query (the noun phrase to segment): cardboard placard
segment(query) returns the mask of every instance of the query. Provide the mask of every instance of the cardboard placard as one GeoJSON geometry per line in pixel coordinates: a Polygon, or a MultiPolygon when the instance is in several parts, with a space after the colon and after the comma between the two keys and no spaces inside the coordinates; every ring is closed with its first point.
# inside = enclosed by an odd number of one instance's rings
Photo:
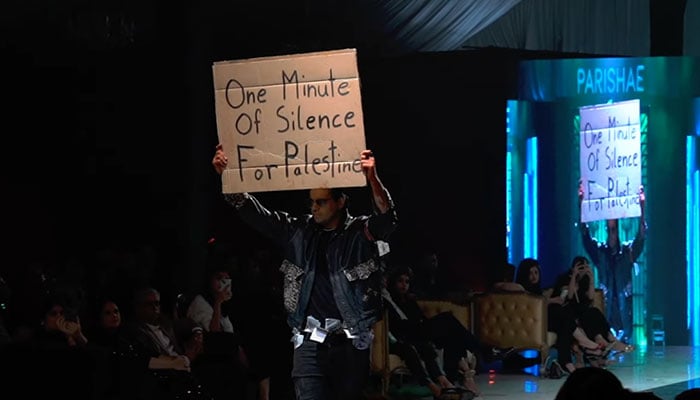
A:
{"type": "Polygon", "coordinates": [[[641,184],[641,153],[640,104],[639,99],[614,103],[582,107],[580,109],[580,169],[584,195],[581,208],[581,222],[634,217],[641,216],[639,188],[641,184]]]}
{"type": "Polygon", "coordinates": [[[355,48],[293,55],[215,62],[213,68],[218,139],[228,159],[228,165],[222,176],[222,193],[231,193],[359,186],[367,185],[360,163],[360,152],[366,148],[359,78],[355,48]]]}

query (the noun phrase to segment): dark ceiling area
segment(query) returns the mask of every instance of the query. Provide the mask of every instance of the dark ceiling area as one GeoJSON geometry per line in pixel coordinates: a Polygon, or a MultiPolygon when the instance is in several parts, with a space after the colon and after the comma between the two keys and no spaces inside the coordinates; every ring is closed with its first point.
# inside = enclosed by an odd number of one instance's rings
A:
{"type": "MultiPolygon", "coordinates": [[[[219,204],[210,199],[218,181],[208,162],[216,141],[211,82],[211,65],[213,61],[356,47],[361,71],[366,70],[368,82],[376,82],[371,103],[380,108],[382,81],[392,77],[377,75],[401,68],[400,60],[420,58],[419,54],[394,55],[394,50],[407,47],[384,35],[379,16],[368,14],[363,6],[373,2],[252,0],[196,2],[185,7],[150,1],[12,1],[6,3],[0,21],[4,73],[0,82],[6,99],[3,112],[6,130],[2,164],[6,185],[9,264],[23,264],[34,258],[56,263],[79,252],[104,246],[152,243],[169,254],[166,262],[185,263],[195,260],[193,249],[211,229],[209,219],[219,204]]],[[[651,55],[681,55],[684,0],[651,1],[651,55]]],[[[453,71],[443,63],[434,70],[453,71]]],[[[400,190],[408,192],[405,182],[400,190]]]]}

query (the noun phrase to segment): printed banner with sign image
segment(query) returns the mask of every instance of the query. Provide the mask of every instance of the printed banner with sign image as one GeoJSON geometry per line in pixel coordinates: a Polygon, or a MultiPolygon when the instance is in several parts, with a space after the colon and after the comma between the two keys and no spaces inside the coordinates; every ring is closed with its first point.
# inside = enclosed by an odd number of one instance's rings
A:
{"type": "Polygon", "coordinates": [[[615,219],[640,216],[639,189],[641,184],[640,101],[636,99],[622,102],[580,107],[580,170],[583,189],[583,200],[581,208],[581,221],[585,222],[610,219],[615,219]]]}
{"type": "Polygon", "coordinates": [[[356,53],[355,49],[346,49],[284,56],[266,57],[244,60],[215,62],[213,68],[218,139],[228,159],[228,165],[222,176],[222,193],[256,192],[313,188],[362,186],[366,184],[359,157],[361,151],[365,149],[364,127],[356,53]]]}

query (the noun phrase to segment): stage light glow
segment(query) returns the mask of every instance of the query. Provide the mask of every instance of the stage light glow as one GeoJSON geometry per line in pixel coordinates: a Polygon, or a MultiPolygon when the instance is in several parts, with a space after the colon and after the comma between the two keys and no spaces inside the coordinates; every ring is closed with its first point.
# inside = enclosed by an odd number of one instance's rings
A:
{"type": "Polygon", "coordinates": [[[686,228],[687,290],[687,327],[689,331],[689,345],[694,346],[700,345],[700,321],[698,315],[700,308],[700,216],[699,208],[700,204],[700,172],[697,167],[696,161],[697,147],[697,136],[689,135],[686,139],[686,228]]]}
{"type": "Polygon", "coordinates": [[[513,197],[512,193],[513,189],[513,139],[510,127],[510,117],[511,103],[515,109],[514,100],[508,100],[506,108],[506,132],[507,136],[506,167],[506,200],[505,204],[506,210],[506,245],[508,262],[513,263],[514,256],[513,241],[513,231],[512,227],[513,219],[513,209],[512,207],[513,197]]]}
{"type": "Polygon", "coordinates": [[[511,177],[512,169],[512,154],[509,150],[506,154],[506,247],[508,254],[508,262],[513,263],[512,235],[511,225],[512,219],[512,181],[511,177]]]}
{"type": "Polygon", "coordinates": [[[537,137],[532,137],[527,140],[526,147],[526,171],[523,176],[524,226],[524,258],[538,258],[538,180],[538,146],[537,137]]]}
{"type": "MultiPolygon", "coordinates": [[[[533,359],[537,358],[540,354],[538,350],[531,349],[527,349],[520,352],[520,355],[524,358],[529,359],[533,359]]],[[[540,375],[539,363],[535,363],[534,365],[527,367],[523,368],[523,373],[530,374],[536,376],[540,375]]],[[[526,381],[524,389],[527,392],[536,392],[537,388],[536,383],[530,381],[526,381]],[[536,385],[533,388],[532,384],[536,385]],[[531,389],[532,391],[527,390],[531,389]]]]}

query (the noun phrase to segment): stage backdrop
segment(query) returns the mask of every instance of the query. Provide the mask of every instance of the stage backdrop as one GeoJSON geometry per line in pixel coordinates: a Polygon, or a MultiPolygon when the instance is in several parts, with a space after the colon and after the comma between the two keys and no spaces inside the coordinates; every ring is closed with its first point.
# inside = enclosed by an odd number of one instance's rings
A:
{"type": "MultiPolygon", "coordinates": [[[[645,185],[646,199],[647,240],[643,251],[633,267],[629,295],[634,327],[632,342],[646,345],[648,317],[658,313],[665,318],[667,344],[688,345],[689,339],[688,295],[694,290],[687,277],[688,265],[686,177],[689,156],[686,150],[689,134],[693,134],[694,100],[700,93],[699,66],[698,59],[683,57],[646,57],[642,58],[591,58],[525,61],[520,64],[518,98],[510,103],[509,122],[509,182],[511,197],[508,216],[511,244],[508,255],[516,261],[534,253],[542,263],[545,284],[552,284],[556,276],[569,268],[571,260],[577,254],[586,255],[576,223],[580,219],[577,196],[579,180],[585,173],[605,180],[604,190],[597,195],[610,204],[620,201],[629,201],[629,215],[620,215],[620,240],[631,240],[639,228],[637,184],[645,185]],[[607,122],[633,126],[634,136],[629,132],[619,138],[627,140],[621,147],[600,137],[593,155],[581,150],[581,133],[586,132],[590,109],[610,107],[621,102],[633,105],[625,113],[624,121],[616,120],[613,114],[605,116],[607,122]],[[536,172],[535,188],[532,181],[522,178],[536,172]],[[593,166],[580,164],[582,159],[589,161],[589,155],[593,166]],[[612,179],[609,173],[619,167],[612,179]],[[628,168],[621,176],[622,167],[628,168]]],[[[597,220],[605,215],[583,215],[590,222],[593,236],[605,240],[605,223],[597,220]]],[[[596,131],[609,135],[611,124],[596,131]]]]}

